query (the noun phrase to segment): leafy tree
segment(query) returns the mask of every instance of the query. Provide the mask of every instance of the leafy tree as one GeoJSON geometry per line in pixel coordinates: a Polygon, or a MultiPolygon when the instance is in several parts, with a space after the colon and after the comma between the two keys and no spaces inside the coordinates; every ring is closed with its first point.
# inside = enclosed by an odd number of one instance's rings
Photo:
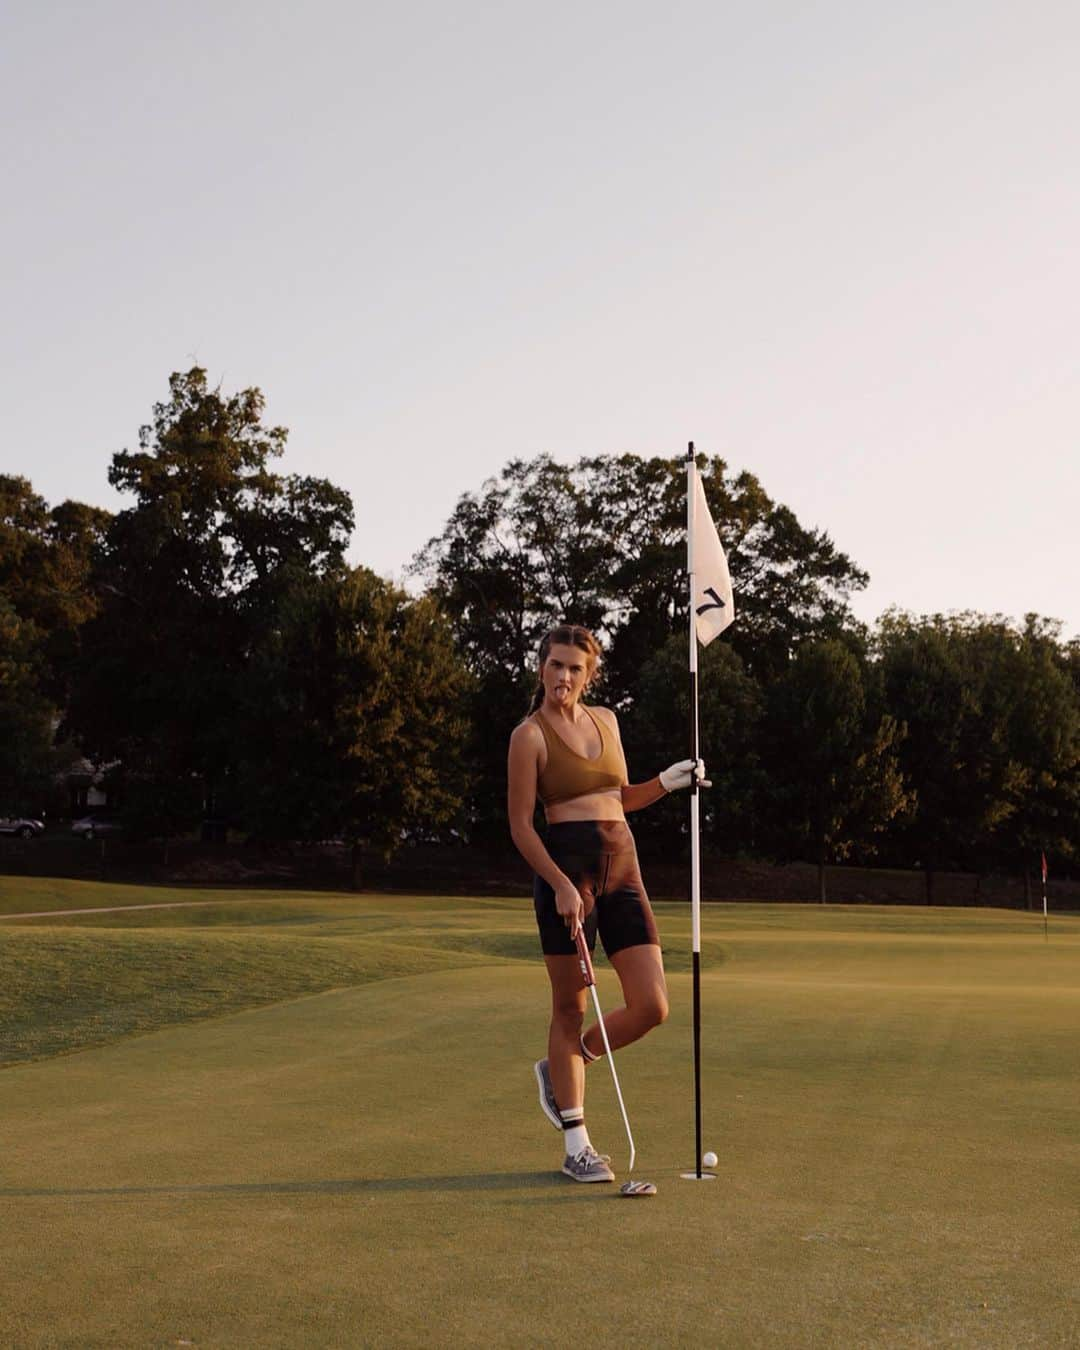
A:
{"type": "Polygon", "coordinates": [[[242,727],[237,719],[251,658],[291,588],[340,569],[353,518],[347,494],[321,479],[273,474],[269,462],[283,451],[286,431],[262,426],[264,398],[256,388],[228,397],[209,387],[204,369],[171,375],[169,401],[155,405],[151,422],[140,429],[139,450],[114,455],[109,482],[135,499],[110,522],[95,575],[101,610],[84,626],[84,674],[72,694],[71,721],[89,752],[103,760],[118,760],[149,781],[197,776],[203,785],[204,810],[213,813],[236,768],[242,727]]]}
{"type": "MultiPolygon", "coordinates": [[[[518,675],[529,670],[538,641],[553,619],[571,617],[608,638],[610,686],[620,699],[629,694],[639,665],[671,635],[686,630],[685,541],[685,460],[623,456],[584,458],[571,466],[558,465],[547,455],[531,461],[514,460],[478,493],[461,497],[444,531],[420,552],[413,567],[439,594],[452,617],[473,669],[483,675],[493,664],[518,675]]],[[[752,669],[785,657],[806,637],[836,632],[853,623],[847,599],[867,582],[867,578],[822,532],[802,527],[789,509],[772,501],[753,474],[730,475],[723,459],[698,456],[709,506],[720,525],[739,601],[738,641],[732,629],[732,643],[753,658],[752,669]]]]}
{"type": "Polygon", "coordinates": [[[963,867],[982,872],[1004,850],[1032,849],[1033,831],[1047,829],[1047,811],[1062,810],[1057,787],[1066,785],[1073,770],[1067,766],[1076,739],[1066,712],[1069,702],[1066,680],[1053,675],[1054,659],[1038,647],[1045,637],[1026,639],[1001,617],[970,614],[918,618],[892,611],[880,620],[877,642],[888,707],[909,728],[901,750],[901,765],[918,798],[916,813],[897,841],[926,871],[928,904],[932,901],[934,872],[943,867],[963,867]]]}
{"type": "Polygon", "coordinates": [[[115,454],[108,479],[120,491],[135,494],[135,505],[119,514],[109,535],[110,554],[127,549],[120,562],[138,561],[171,578],[174,586],[198,598],[232,595],[250,602],[299,571],[319,575],[340,566],[353,521],[349,495],[322,479],[273,474],[268,463],[283,452],[288,435],[284,427],[263,428],[264,396],[254,387],[228,398],[209,386],[204,369],[170,376],[170,401],[155,405],[152,422],[140,429],[140,451],[115,454]]]}
{"type": "MultiPolygon", "coordinates": [[[[605,643],[607,656],[600,696],[625,713],[635,704],[642,670],[673,636],[687,632],[688,606],[685,578],[685,460],[624,456],[584,458],[566,467],[548,457],[511,461],[499,477],[460,498],[443,532],[420,552],[413,566],[450,614],[462,653],[478,681],[473,723],[485,730],[472,749],[478,777],[477,824],[481,833],[503,832],[505,739],[522,713],[535,680],[535,654],[543,632],[566,618],[593,628],[605,643]]],[[[822,532],[802,527],[789,509],[774,502],[751,473],[731,476],[723,459],[699,457],[705,489],[729,555],[740,618],[725,639],[739,653],[749,673],[764,680],[785,665],[789,652],[808,636],[836,634],[853,623],[847,600],[868,579],[822,532]]]]}
{"type": "Polygon", "coordinates": [[[782,853],[797,856],[809,851],[818,865],[819,901],[826,901],[825,863],[875,852],[875,837],[911,807],[896,755],[904,734],[894,718],[883,711],[850,646],[832,639],[808,643],[800,648],[781,677],[769,688],[762,742],[768,770],[768,809],[773,837],[782,853]]]}
{"type": "Polygon", "coordinates": [[[1008,810],[1002,814],[994,840],[1002,863],[1023,872],[1029,905],[1031,871],[1042,850],[1063,860],[1073,857],[1080,842],[1076,837],[1080,808],[1080,698],[1073,684],[1059,643],[1060,625],[1029,613],[1021,630],[1000,624],[992,631],[997,650],[983,661],[1000,708],[999,719],[1003,727],[1003,748],[1009,761],[1004,790],[1008,810]]]}
{"type": "Polygon", "coordinates": [[[324,578],[288,596],[270,640],[261,645],[252,664],[247,709],[248,729],[240,769],[245,822],[254,835],[312,840],[344,836],[357,851],[366,844],[388,855],[407,837],[431,837],[460,819],[467,775],[464,760],[468,677],[457,655],[449,625],[431,598],[413,599],[363,568],[324,578]]]}
{"type": "MultiPolygon", "coordinates": [[[[1080,857],[1080,786],[1075,785],[1075,774],[1068,777],[1067,804],[1060,813],[1060,825],[1050,836],[1050,846],[1047,851],[1049,857],[1055,846],[1052,841],[1055,835],[1062,841],[1062,851],[1073,862],[1080,857]]],[[[1073,708],[1080,708],[1080,640],[1076,639],[1057,648],[1057,666],[1068,679],[1073,695],[1073,708]]]]}
{"type": "Polygon", "coordinates": [[[33,624],[19,618],[9,600],[0,594],[0,814],[14,814],[39,809],[48,791],[55,765],[53,747],[54,710],[42,693],[40,637],[33,624]]]}
{"type": "Polygon", "coordinates": [[[34,624],[40,639],[40,685],[44,695],[62,707],[79,666],[79,629],[97,609],[91,581],[92,562],[111,516],[104,510],[68,500],[51,509],[26,478],[0,475],[0,594],[5,595],[20,618],[34,624]]]}
{"type": "Polygon", "coordinates": [[[970,838],[972,817],[979,816],[972,795],[978,771],[964,750],[978,711],[977,699],[963,655],[944,624],[918,624],[905,615],[890,613],[882,618],[878,638],[888,709],[907,727],[908,734],[901,751],[902,772],[916,794],[916,809],[905,830],[897,831],[909,856],[925,868],[927,904],[932,903],[934,873],[955,861],[962,843],[970,838]]]}
{"type": "MultiPolygon", "coordinates": [[[[759,845],[758,803],[764,786],[758,752],[758,737],[764,701],[759,685],[745,670],[739,654],[722,642],[714,642],[699,652],[699,742],[712,786],[701,794],[702,843],[714,852],[730,856],[752,854],[759,845]]],[[[632,779],[642,779],[688,753],[689,709],[686,638],[673,637],[645,663],[640,675],[637,699],[620,726],[632,779]]],[[[687,794],[678,794],[652,807],[634,820],[634,831],[641,848],[671,852],[673,841],[688,836],[687,794]]]]}
{"type": "Polygon", "coordinates": [[[0,474],[0,591],[21,611],[28,609],[27,599],[39,585],[48,526],[48,506],[44,499],[34,492],[30,481],[22,477],[0,474]]]}

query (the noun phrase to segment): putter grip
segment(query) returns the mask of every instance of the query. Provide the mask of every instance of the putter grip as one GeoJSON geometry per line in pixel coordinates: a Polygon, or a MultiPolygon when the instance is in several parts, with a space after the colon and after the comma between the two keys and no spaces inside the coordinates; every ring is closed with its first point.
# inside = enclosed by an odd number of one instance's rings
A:
{"type": "Polygon", "coordinates": [[[579,928],[575,939],[577,947],[579,963],[586,988],[595,985],[595,977],[590,955],[583,931],[579,928]]]}

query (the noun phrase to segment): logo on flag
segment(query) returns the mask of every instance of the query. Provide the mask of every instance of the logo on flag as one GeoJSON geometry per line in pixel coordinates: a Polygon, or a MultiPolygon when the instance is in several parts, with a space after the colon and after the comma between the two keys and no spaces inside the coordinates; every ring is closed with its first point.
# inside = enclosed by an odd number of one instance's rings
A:
{"type": "Polygon", "coordinates": [[[730,625],[735,616],[733,593],[727,562],[716,527],[712,519],[698,472],[694,465],[693,526],[691,544],[690,569],[693,579],[693,605],[697,638],[703,646],[707,645],[730,625]]]}

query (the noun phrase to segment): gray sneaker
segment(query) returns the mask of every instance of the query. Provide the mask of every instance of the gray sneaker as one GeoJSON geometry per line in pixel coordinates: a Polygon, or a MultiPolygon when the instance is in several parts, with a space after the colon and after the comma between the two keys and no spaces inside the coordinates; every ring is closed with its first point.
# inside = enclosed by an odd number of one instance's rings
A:
{"type": "Polygon", "coordinates": [[[539,1102],[542,1110],[554,1127],[559,1130],[563,1130],[563,1124],[550,1079],[548,1062],[546,1058],[535,1063],[534,1070],[539,1090],[539,1102]]]}
{"type": "Polygon", "coordinates": [[[605,1155],[599,1155],[589,1143],[577,1156],[566,1155],[562,1169],[563,1173],[580,1182],[611,1182],[616,1179],[609,1165],[611,1159],[605,1155]]]}

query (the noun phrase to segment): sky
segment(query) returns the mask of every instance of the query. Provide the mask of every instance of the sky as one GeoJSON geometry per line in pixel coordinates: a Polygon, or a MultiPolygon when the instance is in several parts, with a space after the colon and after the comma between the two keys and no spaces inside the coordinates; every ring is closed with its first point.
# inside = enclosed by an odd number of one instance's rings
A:
{"type": "Polygon", "coordinates": [[[1076,544],[1080,486],[1080,6],[965,0],[906,6],[862,0],[549,4],[336,0],[157,3],[6,0],[0,21],[0,109],[3,163],[0,472],[23,474],[52,505],[68,497],[118,509],[106,476],[111,454],[134,445],[172,371],[202,365],[227,393],[256,384],[267,397],[266,420],[291,432],[279,471],[323,476],[351,492],[357,516],[350,558],[396,580],[456,504],[514,457],[684,453],[687,441],[753,474],[806,525],[822,529],[872,577],[853,607],[868,622],[887,609],[1052,615],[1080,637],[1076,544]]]}

